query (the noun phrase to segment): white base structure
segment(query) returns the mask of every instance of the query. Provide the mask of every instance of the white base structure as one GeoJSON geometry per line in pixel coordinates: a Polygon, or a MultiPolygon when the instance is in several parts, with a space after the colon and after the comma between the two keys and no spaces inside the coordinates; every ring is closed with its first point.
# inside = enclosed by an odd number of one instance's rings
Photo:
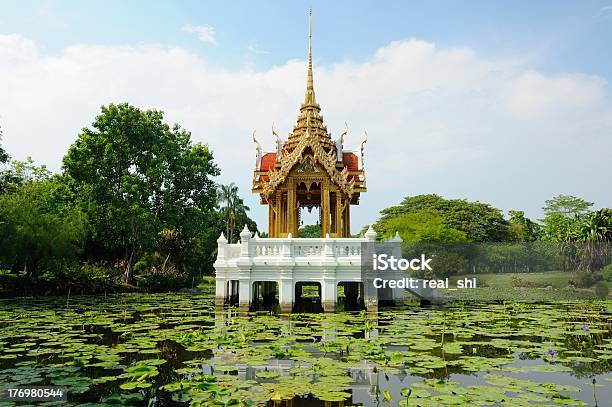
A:
{"type": "MultiPolygon", "coordinates": [[[[229,244],[223,234],[219,237],[217,259],[214,264],[216,272],[216,305],[221,306],[229,300],[238,298],[240,309],[249,310],[253,304],[256,287],[263,287],[264,296],[268,290],[278,289],[278,301],[282,312],[292,312],[296,299],[296,284],[301,283],[320,283],[320,292],[321,304],[325,312],[335,311],[337,301],[337,288],[340,283],[363,283],[361,266],[362,244],[367,242],[374,243],[376,234],[371,228],[360,238],[261,238],[257,236],[252,237],[246,226],[240,235],[241,243],[229,244]]],[[[364,305],[367,310],[376,310],[378,306],[377,299],[369,298],[364,305]]],[[[393,301],[403,302],[403,289],[396,289],[393,293],[393,301]]],[[[397,247],[401,254],[401,240],[397,239],[397,247]]],[[[362,285],[361,290],[363,299],[363,289],[362,285]]]]}

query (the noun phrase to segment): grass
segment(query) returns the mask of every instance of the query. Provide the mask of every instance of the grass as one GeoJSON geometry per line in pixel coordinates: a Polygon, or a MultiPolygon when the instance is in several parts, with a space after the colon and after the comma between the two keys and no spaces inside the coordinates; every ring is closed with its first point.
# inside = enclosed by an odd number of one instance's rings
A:
{"type": "Polygon", "coordinates": [[[449,278],[449,287],[456,287],[457,280],[465,278],[476,278],[477,289],[444,290],[457,300],[480,301],[515,301],[534,302],[563,301],[587,299],[598,299],[593,289],[575,289],[570,287],[570,281],[577,282],[577,276],[575,272],[550,271],[552,272],[524,273],[500,273],[460,275],[449,278]],[[549,285],[553,289],[546,289],[549,285]]]}
{"type": "Polygon", "coordinates": [[[550,271],[552,272],[524,273],[502,273],[474,274],[449,277],[450,284],[454,286],[457,280],[465,278],[476,278],[477,284],[482,287],[502,288],[519,287],[514,283],[519,281],[525,284],[526,287],[543,288],[551,286],[555,289],[559,289],[567,287],[570,281],[577,282],[577,276],[575,272],[550,271]]]}

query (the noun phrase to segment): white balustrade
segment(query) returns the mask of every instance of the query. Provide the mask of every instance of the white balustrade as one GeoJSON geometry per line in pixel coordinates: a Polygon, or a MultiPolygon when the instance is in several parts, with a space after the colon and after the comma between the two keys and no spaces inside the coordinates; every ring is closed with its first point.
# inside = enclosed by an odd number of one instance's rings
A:
{"type": "MultiPolygon", "coordinates": [[[[338,259],[345,258],[359,258],[361,255],[361,246],[366,240],[362,238],[256,238],[247,239],[249,258],[255,259],[257,258],[280,257],[301,258],[317,258],[325,255],[325,246],[330,244],[331,248],[332,256],[338,259]]],[[[241,255],[242,242],[234,244],[225,244],[224,260],[238,259],[241,255]]]]}
{"type": "Polygon", "coordinates": [[[238,244],[230,244],[226,246],[226,259],[229,259],[236,258],[240,257],[240,251],[241,247],[240,243],[236,243],[238,244]]]}

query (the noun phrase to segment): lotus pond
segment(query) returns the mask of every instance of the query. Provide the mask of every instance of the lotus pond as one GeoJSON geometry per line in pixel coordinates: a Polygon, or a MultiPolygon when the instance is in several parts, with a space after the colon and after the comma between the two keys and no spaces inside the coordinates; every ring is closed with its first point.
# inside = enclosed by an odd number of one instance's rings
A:
{"type": "Polygon", "coordinates": [[[501,304],[455,304],[441,308],[410,306],[383,310],[377,313],[352,312],[276,315],[267,312],[242,314],[233,310],[215,311],[211,294],[133,294],[104,297],[0,300],[0,386],[56,385],[68,389],[70,405],[176,405],[361,406],[516,405],[612,405],[612,302],[563,302],[552,304],[505,303],[501,304]]]}

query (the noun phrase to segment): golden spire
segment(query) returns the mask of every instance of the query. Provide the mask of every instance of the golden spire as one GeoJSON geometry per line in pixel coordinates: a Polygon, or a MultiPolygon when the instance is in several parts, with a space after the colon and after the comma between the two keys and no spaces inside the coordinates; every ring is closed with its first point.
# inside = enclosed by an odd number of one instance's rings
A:
{"type": "Polygon", "coordinates": [[[307,84],[307,88],[305,96],[305,104],[316,104],[314,90],[313,80],[312,57],[312,9],[310,9],[309,14],[309,27],[308,50],[308,63],[307,84]]]}
{"type": "Polygon", "coordinates": [[[301,137],[306,137],[307,132],[310,137],[317,138],[327,152],[328,151],[335,148],[335,144],[332,140],[323,121],[323,117],[320,114],[320,106],[316,103],[313,81],[312,54],[312,10],[310,10],[309,15],[308,57],[307,82],[307,87],[304,101],[300,107],[300,113],[298,117],[297,122],[289,136],[283,145],[283,150],[289,153],[293,150],[298,143],[301,137]]]}

